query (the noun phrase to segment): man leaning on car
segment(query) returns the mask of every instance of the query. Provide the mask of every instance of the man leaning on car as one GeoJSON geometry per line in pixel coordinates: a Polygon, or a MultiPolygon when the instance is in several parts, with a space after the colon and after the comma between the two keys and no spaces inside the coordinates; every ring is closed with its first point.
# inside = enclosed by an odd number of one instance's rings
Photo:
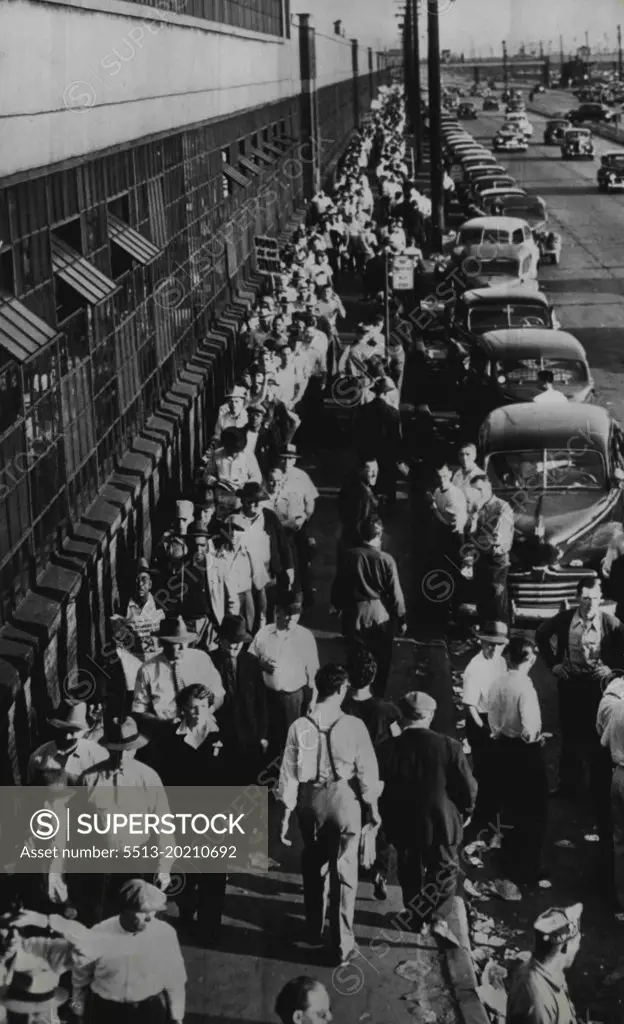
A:
{"type": "Polygon", "coordinates": [[[596,731],[596,715],[603,692],[615,669],[624,666],[624,625],[613,615],[601,609],[602,588],[597,577],[579,580],[577,591],[579,601],[578,608],[564,610],[540,625],[535,636],[541,656],[557,679],[558,687],[561,746],[558,795],[571,796],[577,794],[583,779],[584,766],[588,764],[592,802],[601,830],[609,825],[604,817],[608,810],[611,765],[607,762],[596,731]],[[555,651],[550,642],[555,639],[555,651]]]}

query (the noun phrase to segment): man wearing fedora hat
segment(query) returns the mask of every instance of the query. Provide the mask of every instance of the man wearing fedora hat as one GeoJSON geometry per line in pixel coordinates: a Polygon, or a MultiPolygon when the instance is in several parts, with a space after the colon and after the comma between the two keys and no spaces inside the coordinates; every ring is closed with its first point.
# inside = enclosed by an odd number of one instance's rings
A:
{"type": "Polygon", "coordinates": [[[50,785],[64,784],[71,786],[82,785],[84,772],[92,766],[107,760],[107,752],[99,743],[86,738],[89,728],[87,702],[64,700],[48,720],[48,724],[55,732],[54,738],[39,746],[32,754],[29,760],[27,775],[29,784],[50,785]]]}
{"type": "Polygon", "coordinates": [[[221,439],[224,430],[231,428],[243,429],[247,424],[247,415],[246,404],[248,396],[248,392],[246,388],[239,385],[231,388],[225,396],[226,400],[219,410],[213,436],[217,442],[221,439]]]}
{"type": "Polygon", "coordinates": [[[163,892],[143,879],[135,878],[127,881],[121,888],[118,900],[119,913],[94,926],[92,931],[103,944],[107,939],[108,945],[95,960],[75,966],[72,977],[73,987],[72,1010],[79,1020],[85,1019],[91,1024],[181,1024],[185,1014],[186,969],[176,934],[172,926],[158,918],[157,914],[165,909],[167,900],[163,892]]]}
{"type": "Polygon", "coordinates": [[[252,782],[259,772],[266,745],[261,742],[264,737],[260,732],[266,701],[263,678],[257,661],[248,652],[248,647],[253,638],[240,615],[226,615],[219,630],[219,646],[211,655],[212,661],[220,675],[226,694],[226,698],[219,720],[220,727],[225,743],[233,753],[230,763],[234,763],[241,783],[252,782]],[[237,750],[240,756],[236,758],[237,750]]]}
{"type": "Polygon", "coordinates": [[[197,683],[205,685],[214,693],[216,711],[222,705],[225,696],[221,680],[208,655],[204,652],[189,647],[198,640],[197,634],[189,631],[181,615],[175,620],[163,620],[159,635],[163,651],[145,663],[138,672],[132,710],[139,723],[149,736],[169,735],[177,716],[176,696],[184,687],[197,683]]]}
{"type": "Polygon", "coordinates": [[[462,839],[464,823],[471,816],[476,798],[477,786],[460,742],[430,729],[437,705],[432,696],[420,691],[411,691],[400,700],[400,708],[406,721],[402,734],[389,739],[377,748],[381,779],[385,782],[380,808],[387,839],[396,848],[398,877],[402,890],[405,910],[409,916],[408,925],[414,931],[420,931],[430,913],[446,899],[455,893],[459,869],[458,849],[462,839]]]}
{"type": "Polygon", "coordinates": [[[466,737],[470,745],[473,771],[479,786],[473,821],[475,827],[495,820],[496,802],[492,760],[492,744],[488,716],[488,698],[490,690],[495,681],[507,672],[507,665],[503,656],[503,651],[509,640],[507,624],[500,622],[492,622],[474,630],[481,649],[471,660],[464,671],[463,682],[462,702],[466,711],[466,737]]]}

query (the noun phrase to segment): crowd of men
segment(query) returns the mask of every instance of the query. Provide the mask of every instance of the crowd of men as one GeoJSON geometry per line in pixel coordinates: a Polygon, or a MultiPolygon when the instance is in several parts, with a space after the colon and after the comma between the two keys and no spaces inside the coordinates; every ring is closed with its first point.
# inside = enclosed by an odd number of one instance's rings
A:
{"type": "MultiPolygon", "coordinates": [[[[624,911],[624,681],[613,671],[624,625],[601,610],[598,586],[582,585],[578,611],[563,613],[539,629],[536,642],[508,633],[506,577],[513,534],[513,511],[495,496],[470,444],[458,449],[458,468],[440,463],[429,499],[436,553],[477,589],[480,651],[466,668],[464,694],[471,762],[459,742],[431,729],[437,701],[411,686],[395,704],[386,700],[395,637],[406,633],[406,605],[396,562],[383,548],[385,515],[396,502],[398,477],[410,474],[400,412],[408,354],[402,335],[388,331],[378,298],[390,254],[411,254],[420,273],[431,206],[410,177],[405,148],[405,117],[400,89],[385,90],[342,162],[331,194],[320,190],[240,336],[240,373],[218,411],[212,443],[201,461],[192,493],[179,497],[172,522],[148,559],[140,560],[132,585],[110,622],[118,656],[105,664],[86,701],[66,700],[49,716],[50,739],[31,753],[28,782],[86,787],[95,805],[113,790],[120,810],[129,786],[153,792],[157,813],[167,808],[166,786],[247,784],[275,765],[273,794],[281,810],[279,839],[288,846],[295,815],[303,845],[301,863],[305,924],[302,938],[324,963],[340,966],[355,956],[357,883],[366,869],[379,902],[385,901],[392,850],[405,907],[404,926],[421,932],[460,885],[459,850],[467,830],[500,816],[513,825],[501,850],[506,876],[533,882],[544,877],[542,851],[548,801],[540,708],[530,675],[538,649],[558,680],[562,729],[561,796],[576,796],[587,763],[605,846],[613,835],[617,894],[624,911]],[[350,394],[352,471],[335,504],[340,526],[331,599],[345,638],[345,664],[321,664],[315,634],[299,621],[316,603],[314,517],[320,491],[300,464],[301,454],[317,442],[327,398],[350,394]],[[371,312],[351,338],[340,337],[346,312],[337,290],[343,275],[358,274],[371,312]],[[373,836],[375,855],[364,858],[364,838],[373,836]]],[[[184,1020],[186,972],[176,929],[161,918],[171,877],[85,876],[65,872],[62,860],[12,886],[0,932],[4,978],[0,999],[8,1020],[50,1020],[69,999],[75,1017],[96,1023],[153,1024],[184,1020]]],[[[536,951],[511,990],[510,1022],[568,1021],[564,975],[580,942],[580,908],[547,912],[536,921],[536,951]]],[[[195,874],[177,897],[180,929],[202,947],[219,947],[222,916],[227,912],[227,875],[195,874]]],[[[315,978],[295,977],[277,997],[275,1012],[285,1024],[332,1020],[328,993],[315,978]]],[[[390,314],[403,310],[398,296],[390,314]]]]}

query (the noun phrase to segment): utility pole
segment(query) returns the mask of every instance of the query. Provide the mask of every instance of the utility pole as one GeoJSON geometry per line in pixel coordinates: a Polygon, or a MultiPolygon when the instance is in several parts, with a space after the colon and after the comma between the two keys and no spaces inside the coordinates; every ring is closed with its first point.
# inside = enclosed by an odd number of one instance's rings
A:
{"type": "Polygon", "coordinates": [[[412,48],[411,0],[406,0],[404,11],[403,33],[404,51],[404,77],[406,108],[408,125],[413,123],[412,96],[413,85],[412,48]]]}
{"type": "Polygon", "coordinates": [[[509,90],[508,89],[509,78],[508,69],[508,61],[507,46],[506,41],[502,41],[503,61],[503,74],[505,91],[509,90]]]}
{"type": "Polygon", "coordinates": [[[413,94],[414,116],[414,157],[416,170],[420,170],[422,166],[423,155],[422,151],[423,133],[422,116],[420,52],[418,6],[418,0],[406,0],[412,11],[413,45],[413,94]]]}
{"type": "Polygon", "coordinates": [[[621,25],[617,25],[617,30],[618,54],[618,75],[620,80],[622,80],[623,74],[623,64],[622,41],[622,34],[621,25]]]}
{"type": "Polygon", "coordinates": [[[563,36],[561,35],[559,36],[560,50],[560,74],[563,74],[563,68],[565,61],[564,55],[563,40],[563,36]]]}
{"type": "Polygon", "coordinates": [[[431,197],[432,211],[431,217],[432,225],[431,245],[434,252],[441,252],[444,228],[443,181],[444,170],[442,162],[441,115],[441,76],[439,30],[439,11],[438,0],[428,0],[428,75],[429,97],[431,197]]]}

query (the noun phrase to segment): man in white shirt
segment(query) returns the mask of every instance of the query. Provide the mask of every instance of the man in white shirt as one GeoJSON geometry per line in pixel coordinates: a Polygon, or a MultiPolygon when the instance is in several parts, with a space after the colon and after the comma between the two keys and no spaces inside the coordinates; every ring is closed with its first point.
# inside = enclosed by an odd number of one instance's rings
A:
{"type": "Polygon", "coordinates": [[[538,403],[549,404],[559,404],[566,403],[568,400],[564,394],[554,388],[554,373],[550,370],[541,370],[538,374],[538,379],[543,389],[534,397],[533,401],[538,403]]]}
{"type": "Polygon", "coordinates": [[[613,865],[613,877],[616,917],[620,922],[624,921],[624,678],[620,677],[612,680],[606,688],[598,709],[596,727],[603,748],[608,751],[613,768],[611,783],[611,818],[613,865]]]}
{"type": "Polygon", "coordinates": [[[226,403],[220,407],[214,432],[214,436],[215,440],[220,440],[224,430],[230,428],[237,428],[241,429],[245,427],[247,423],[246,401],[248,396],[246,388],[239,386],[234,386],[226,396],[226,403]]]}
{"type": "Polygon", "coordinates": [[[541,856],[547,816],[548,790],[543,745],[548,736],[542,733],[542,723],[539,702],[530,674],[536,660],[537,648],[527,637],[517,636],[510,640],[506,653],[509,670],[492,684],[487,701],[487,708],[492,737],[492,774],[499,782],[499,805],[503,822],[507,827],[502,840],[502,854],[505,865],[512,877],[533,883],[546,876],[541,868],[541,856]]]}
{"type": "Polygon", "coordinates": [[[218,504],[218,511],[232,511],[236,504],[236,493],[248,482],[262,483],[262,475],[255,455],[248,449],[245,432],[236,428],[229,428],[223,431],[221,447],[211,451],[206,458],[204,472],[204,482],[214,486],[218,504]]]}
{"type": "Polygon", "coordinates": [[[361,828],[361,806],[350,782],[357,779],[360,797],[372,824],[378,826],[381,822],[377,806],[381,788],[376,755],[366,726],[360,719],[344,714],[341,708],[349,687],[349,677],[344,666],[328,664],[316,674],[317,707],[305,717],[300,717],[290,726],[281,767],[277,797],[284,806],[280,835],[284,845],[290,845],[287,834],[292,813],[296,808],[303,842],[302,869],[308,938],[311,944],[321,946],[326,910],[331,928],[332,960],[337,966],[348,962],[355,949],[353,923],[358,883],[358,859],[361,828]],[[329,903],[325,898],[325,881],[328,873],[338,884],[330,886],[329,903]]]}
{"type": "Polygon", "coordinates": [[[273,757],[282,753],[289,727],[297,718],[301,717],[315,701],[315,678],[319,665],[317,643],[312,633],[299,624],[302,606],[299,596],[292,591],[281,595],[278,599],[275,612],[275,624],[265,626],[259,630],[249,648],[248,653],[256,659],[261,670],[265,687],[265,707],[259,729],[261,739],[265,740],[273,757]]]}
{"type": "Polygon", "coordinates": [[[166,897],[159,889],[139,878],[125,882],[120,891],[120,913],[94,926],[92,930],[99,946],[109,939],[109,948],[92,961],[75,967],[72,976],[73,990],[72,1009],[78,1020],[82,1020],[87,1010],[89,1024],[111,1024],[116,1021],[125,1024],[182,1024],[185,1014],[185,990],[187,975],[176,933],[172,926],[155,916],[166,907],[166,897]]]}
{"type": "Polygon", "coordinates": [[[225,695],[220,677],[209,656],[203,651],[190,649],[189,645],[197,641],[197,636],[188,630],[184,621],[181,617],[174,621],[164,620],[159,634],[162,646],[162,652],[145,663],[138,672],[132,708],[132,713],[148,736],[156,737],[171,734],[178,716],[177,696],[185,687],[198,683],[207,686],[214,695],[214,710],[218,710],[224,701],[225,695]]]}
{"type": "Polygon", "coordinates": [[[458,453],[459,468],[454,471],[452,478],[453,485],[460,488],[466,497],[468,515],[472,519],[479,507],[480,493],[472,487],[473,481],[483,476],[483,470],[476,464],[477,448],[471,441],[460,446],[458,453]]]}
{"type": "Polygon", "coordinates": [[[473,824],[479,827],[492,821],[496,810],[496,798],[492,775],[492,744],[488,716],[488,701],[489,693],[494,682],[507,673],[507,665],[502,654],[508,641],[508,626],[504,623],[494,622],[484,624],[483,628],[474,630],[481,649],[471,660],[464,671],[462,701],[466,714],[466,736],[471,748],[473,773],[478,783],[477,800],[473,817],[473,824]]]}
{"type": "Polygon", "coordinates": [[[87,717],[87,706],[85,702],[64,701],[47,722],[56,730],[56,738],[45,743],[37,748],[30,757],[27,776],[29,784],[82,786],[84,772],[94,765],[107,760],[107,751],[98,743],[85,737],[90,729],[87,717]]]}

